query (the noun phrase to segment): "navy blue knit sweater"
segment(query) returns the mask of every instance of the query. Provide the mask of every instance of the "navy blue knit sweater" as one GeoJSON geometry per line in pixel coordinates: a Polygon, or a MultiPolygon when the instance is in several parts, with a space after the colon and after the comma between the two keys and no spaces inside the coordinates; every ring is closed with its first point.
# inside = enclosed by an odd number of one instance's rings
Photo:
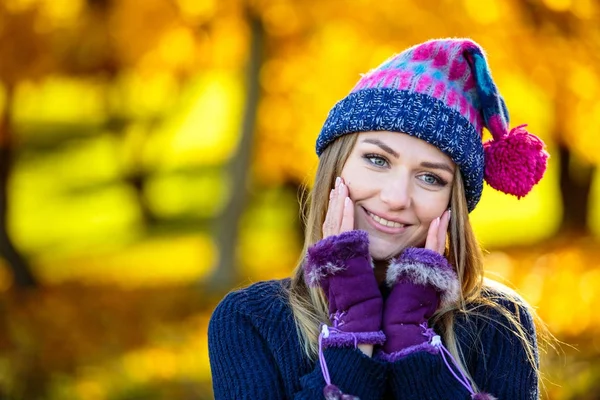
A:
{"type": "MultiPolygon", "coordinates": [[[[291,309],[286,299],[290,281],[286,280],[260,282],[241,290],[229,293],[215,309],[208,329],[209,351],[215,399],[307,399],[322,399],[325,383],[319,363],[307,358],[300,345],[291,309]]],[[[452,375],[439,355],[425,352],[414,353],[393,363],[389,363],[368,357],[359,350],[346,348],[331,348],[323,350],[332,382],[344,392],[357,396],[362,400],[378,399],[470,399],[469,393],[452,375]]],[[[538,399],[538,387],[536,375],[527,360],[522,345],[504,326],[508,321],[492,308],[484,311],[485,317],[457,318],[455,328],[470,373],[480,389],[502,400],[538,399]]],[[[532,318],[525,310],[497,292],[486,289],[485,294],[518,316],[533,342],[535,335],[532,318]]]]}

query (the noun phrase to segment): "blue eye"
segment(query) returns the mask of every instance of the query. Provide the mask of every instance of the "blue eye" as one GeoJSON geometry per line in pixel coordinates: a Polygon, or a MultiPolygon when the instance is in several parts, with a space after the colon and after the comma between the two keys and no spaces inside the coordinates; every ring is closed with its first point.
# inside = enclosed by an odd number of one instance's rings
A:
{"type": "Polygon", "coordinates": [[[388,166],[388,162],[385,158],[378,155],[372,154],[368,154],[363,157],[369,162],[369,163],[377,167],[383,168],[388,166]]]}
{"type": "Polygon", "coordinates": [[[444,186],[448,183],[438,177],[432,174],[426,174],[419,176],[419,180],[420,179],[427,184],[432,185],[444,186]]]}

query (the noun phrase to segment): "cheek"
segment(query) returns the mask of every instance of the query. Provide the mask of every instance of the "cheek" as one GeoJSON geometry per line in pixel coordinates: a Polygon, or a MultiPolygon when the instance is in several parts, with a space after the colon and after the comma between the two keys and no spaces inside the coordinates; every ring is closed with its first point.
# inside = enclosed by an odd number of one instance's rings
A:
{"type": "Polygon", "coordinates": [[[423,223],[429,223],[434,219],[441,216],[448,207],[449,203],[449,193],[443,192],[437,192],[433,193],[429,192],[430,193],[425,193],[417,199],[415,199],[415,209],[420,221],[423,223]]]}
{"type": "Polygon", "coordinates": [[[359,200],[365,197],[368,197],[370,193],[374,190],[375,184],[373,177],[369,175],[368,171],[364,168],[360,168],[355,166],[349,166],[343,170],[341,176],[348,187],[350,198],[353,200],[359,200]]]}

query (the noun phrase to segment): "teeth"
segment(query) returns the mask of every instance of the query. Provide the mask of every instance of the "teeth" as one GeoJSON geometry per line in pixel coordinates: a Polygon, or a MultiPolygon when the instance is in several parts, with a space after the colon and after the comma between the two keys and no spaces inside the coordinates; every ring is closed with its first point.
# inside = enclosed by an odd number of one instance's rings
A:
{"type": "Polygon", "coordinates": [[[387,220],[369,212],[370,217],[375,221],[381,225],[389,227],[398,228],[402,227],[405,225],[396,222],[390,221],[387,220]]]}

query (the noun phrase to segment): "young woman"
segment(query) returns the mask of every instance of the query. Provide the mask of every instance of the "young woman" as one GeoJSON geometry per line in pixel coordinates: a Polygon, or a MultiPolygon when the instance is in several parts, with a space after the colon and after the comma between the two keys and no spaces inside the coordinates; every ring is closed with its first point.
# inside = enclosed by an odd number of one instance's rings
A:
{"type": "Polygon", "coordinates": [[[353,90],[333,107],[316,142],[319,165],[310,199],[303,255],[290,280],[262,282],[229,294],[214,311],[209,328],[209,349],[215,398],[222,399],[538,399],[539,370],[534,312],[518,295],[483,278],[482,256],[468,218],[480,199],[484,178],[490,186],[513,195],[524,197],[544,174],[547,158],[543,143],[520,126],[509,130],[507,109],[493,82],[482,48],[468,39],[429,40],[394,56],[362,77],[353,90]],[[482,127],[487,127],[494,139],[482,144],[482,127]]]}

